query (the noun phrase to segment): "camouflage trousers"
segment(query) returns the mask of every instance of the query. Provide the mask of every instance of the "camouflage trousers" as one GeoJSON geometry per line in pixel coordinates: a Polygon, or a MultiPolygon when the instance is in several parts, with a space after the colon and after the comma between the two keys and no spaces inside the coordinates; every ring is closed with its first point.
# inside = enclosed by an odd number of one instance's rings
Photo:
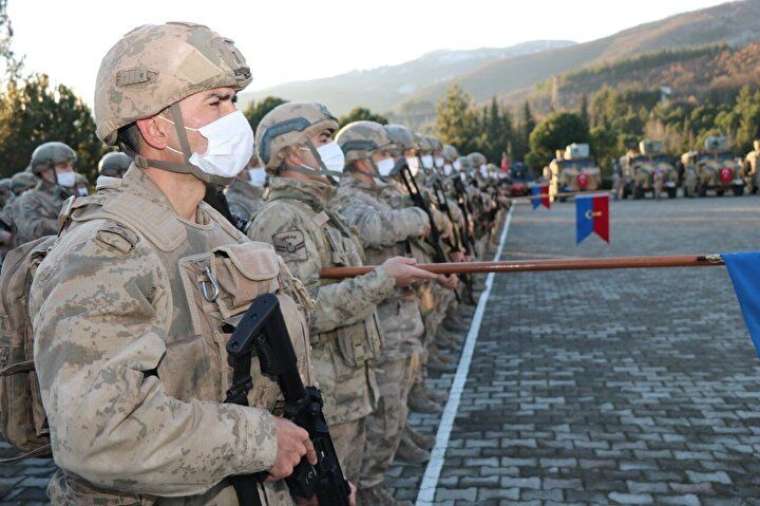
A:
{"type": "Polygon", "coordinates": [[[419,354],[413,354],[412,356],[398,359],[385,360],[378,364],[376,375],[380,394],[377,410],[366,418],[366,442],[359,488],[368,489],[383,482],[385,474],[392,462],[400,443],[403,430],[406,426],[408,413],[407,400],[413,379],[419,366],[419,354]]]}
{"type": "Polygon", "coordinates": [[[345,477],[354,484],[358,483],[361,473],[365,447],[367,439],[366,424],[367,417],[361,419],[345,423],[338,424],[330,426],[329,430],[345,477]]]}

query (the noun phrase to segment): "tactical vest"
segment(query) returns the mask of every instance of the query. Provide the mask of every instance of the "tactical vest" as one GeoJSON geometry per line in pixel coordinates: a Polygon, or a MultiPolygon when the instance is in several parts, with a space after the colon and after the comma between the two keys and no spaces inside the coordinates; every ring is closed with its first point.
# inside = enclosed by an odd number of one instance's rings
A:
{"type": "MultiPolygon", "coordinates": [[[[166,353],[156,372],[168,395],[184,401],[194,399],[221,403],[232,380],[225,347],[234,326],[256,296],[266,293],[277,293],[294,346],[304,384],[314,384],[311,377],[307,327],[302,307],[310,303],[301,284],[294,283],[282,261],[268,244],[252,242],[208,205],[200,203],[198,216],[205,218],[206,224],[194,224],[179,219],[164,207],[134,192],[122,191],[118,181],[108,181],[106,192],[70,201],[62,212],[63,234],[79,224],[95,220],[104,220],[97,237],[127,252],[139,241],[146,241],[155,249],[171,287],[174,308],[170,327],[166,334],[166,353]],[[200,368],[204,374],[193,374],[200,368]]],[[[50,493],[59,504],[112,505],[140,504],[237,505],[237,499],[232,488],[223,481],[205,495],[172,499],[141,496],[101,490],[76,476],[66,473],[51,480],[50,493]]],[[[249,404],[276,413],[281,411],[281,395],[279,387],[261,374],[258,358],[252,362],[253,387],[248,396],[249,404]]],[[[263,505],[293,505],[284,481],[259,486],[263,505]]]]}
{"type": "MultiPolygon", "coordinates": [[[[337,344],[342,358],[349,367],[356,368],[371,360],[375,359],[379,356],[381,345],[381,337],[375,312],[372,317],[360,322],[342,327],[316,336],[317,341],[329,341],[334,339],[337,344]]],[[[328,221],[323,229],[325,238],[329,246],[329,264],[325,264],[326,267],[350,267],[363,265],[361,248],[358,241],[354,238],[346,224],[335,215],[331,214],[328,221]]],[[[323,280],[323,285],[330,284],[334,280],[323,280]]],[[[326,216],[326,213],[321,213],[314,218],[326,216]]]]}
{"type": "MultiPolygon", "coordinates": [[[[311,332],[311,343],[313,351],[313,362],[324,398],[326,419],[330,425],[352,422],[370,414],[376,404],[378,391],[370,362],[380,356],[381,336],[375,313],[370,317],[358,322],[336,328],[327,332],[311,332]]],[[[309,191],[294,183],[293,188],[287,187],[273,190],[270,202],[261,213],[265,213],[273,206],[280,205],[287,206],[291,212],[296,212],[303,227],[303,232],[307,233],[315,244],[321,267],[363,266],[361,247],[349,228],[337,214],[323,210],[315,203],[309,203],[309,191]]],[[[320,280],[318,286],[326,286],[336,282],[332,280],[320,280]]],[[[306,281],[310,289],[314,289],[314,280],[306,281]]],[[[279,187],[275,180],[273,188],[279,187]]]]}

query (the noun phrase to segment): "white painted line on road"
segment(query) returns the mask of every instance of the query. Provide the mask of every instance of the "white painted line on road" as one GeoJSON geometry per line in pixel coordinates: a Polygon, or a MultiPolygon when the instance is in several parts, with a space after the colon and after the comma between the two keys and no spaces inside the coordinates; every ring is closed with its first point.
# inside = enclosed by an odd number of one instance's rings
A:
{"type": "MultiPolygon", "coordinates": [[[[478,303],[465,343],[449,395],[436,436],[435,446],[431,452],[431,458],[426,468],[416,501],[416,506],[428,506],[434,504],[435,495],[451,433],[469,371],[470,366],[487,302],[491,292],[495,273],[489,273],[486,279],[484,292],[480,295],[478,303]]],[[[500,260],[507,238],[512,218],[514,207],[510,207],[502,232],[498,248],[493,261],[500,260]]]]}

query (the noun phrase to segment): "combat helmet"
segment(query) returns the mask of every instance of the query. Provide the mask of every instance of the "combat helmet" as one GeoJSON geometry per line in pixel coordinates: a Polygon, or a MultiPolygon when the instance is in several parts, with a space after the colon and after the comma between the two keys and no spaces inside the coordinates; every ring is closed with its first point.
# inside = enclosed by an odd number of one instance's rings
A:
{"type": "Polygon", "coordinates": [[[303,172],[308,175],[312,175],[316,172],[331,179],[341,175],[328,170],[316,148],[310,140],[311,136],[324,130],[338,131],[338,121],[323,104],[313,102],[311,103],[286,103],[278,106],[264,116],[259,124],[256,132],[257,146],[257,155],[269,173],[275,174],[281,167],[287,155],[287,148],[293,146],[305,146],[310,150],[320,166],[318,172],[306,169],[292,168],[303,172]]]}
{"type": "Polygon", "coordinates": [[[336,134],[336,141],[344,152],[347,165],[355,161],[365,159],[370,160],[373,165],[372,157],[374,153],[380,150],[390,148],[393,144],[386,130],[381,124],[371,121],[356,121],[345,126],[336,134]]]}
{"type": "Polygon", "coordinates": [[[37,183],[37,178],[29,171],[24,171],[14,174],[11,178],[11,188],[15,195],[19,195],[24,192],[35,187],[37,183]]]}
{"type": "Polygon", "coordinates": [[[28,169],[32,173],[38,177],[45,170],[54,168],[56,164],[71,162],[73,165],[77,159],[77,155],[75,151],[65,143],[59,142],[47,142],[40,145],[33,151],[28,169]]]}
{"type": "Polygon", "coordinates": [[[478,170],[483,166],[487,165],[487,160],[483,154],[478,152],[472,152],[467,157],[471,168],[478,170]]]}
{"type": "Polygon", "coordinates": [[[452,163],[459,158],[459,154],[456,148],[453,145],[447,144],[443,145],[442,154],[445,160],[452,163]]]}
{"type": "Polygon", "coordinates": [[[396,150],[403,151],[410,149],[418,149],[419,147],[412,131],[403,125],[397,124],[385,125],[385,129],[394,145],[396,150]]]}
{"type": "Polygon", "coordinates": [[[244,58],[232,41],[199,24],[173,22],[160,25],[143,25],[127,33],[110,50],[103,59],[97,76],[94,107],[97,136],[108,145],[116,145],[119,130],[141,119],[154,116],[167,109],[175,126],[184,160],[180,162],[147,160],[135,153],[135,164],[141,167],[151,166],[173,172],[188,173],[207,183],[228,184],[233,178],[208,174],[190,162],[191,153],[178,102],[187,97],[206,90],[227,87],[239,91],[251,82],[251,71],[244,58]]]}
{"type": "Polygon", "coordinates": [[[118,178],[121,178],[128,169],[132,162],[132,159],[126,154],[122,152],[108,152],[100,160],[98,166],[98,171],[99,175],[118,178]]]}

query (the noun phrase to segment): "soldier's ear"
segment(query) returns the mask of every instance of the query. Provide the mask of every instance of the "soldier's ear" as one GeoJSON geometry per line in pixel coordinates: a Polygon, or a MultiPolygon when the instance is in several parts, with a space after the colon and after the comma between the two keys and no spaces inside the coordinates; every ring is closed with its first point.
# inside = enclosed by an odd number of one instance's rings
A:
{"type": "Polygon", "coordinates": [[[293,146],[289,146],[285,149],[284,164],[287,166],[297,167],[305,163],[304,159],[301,157],[300,150],[293,146]]]}
{"type": "Polygon", "coordinates": [[[157,115],[153,117],[137,120],[136,125],[145,143],[155,149],[162,150],[167,148],[171,137],[169,131],[174,128],[171,122],[165,121],[157,115]]]}

